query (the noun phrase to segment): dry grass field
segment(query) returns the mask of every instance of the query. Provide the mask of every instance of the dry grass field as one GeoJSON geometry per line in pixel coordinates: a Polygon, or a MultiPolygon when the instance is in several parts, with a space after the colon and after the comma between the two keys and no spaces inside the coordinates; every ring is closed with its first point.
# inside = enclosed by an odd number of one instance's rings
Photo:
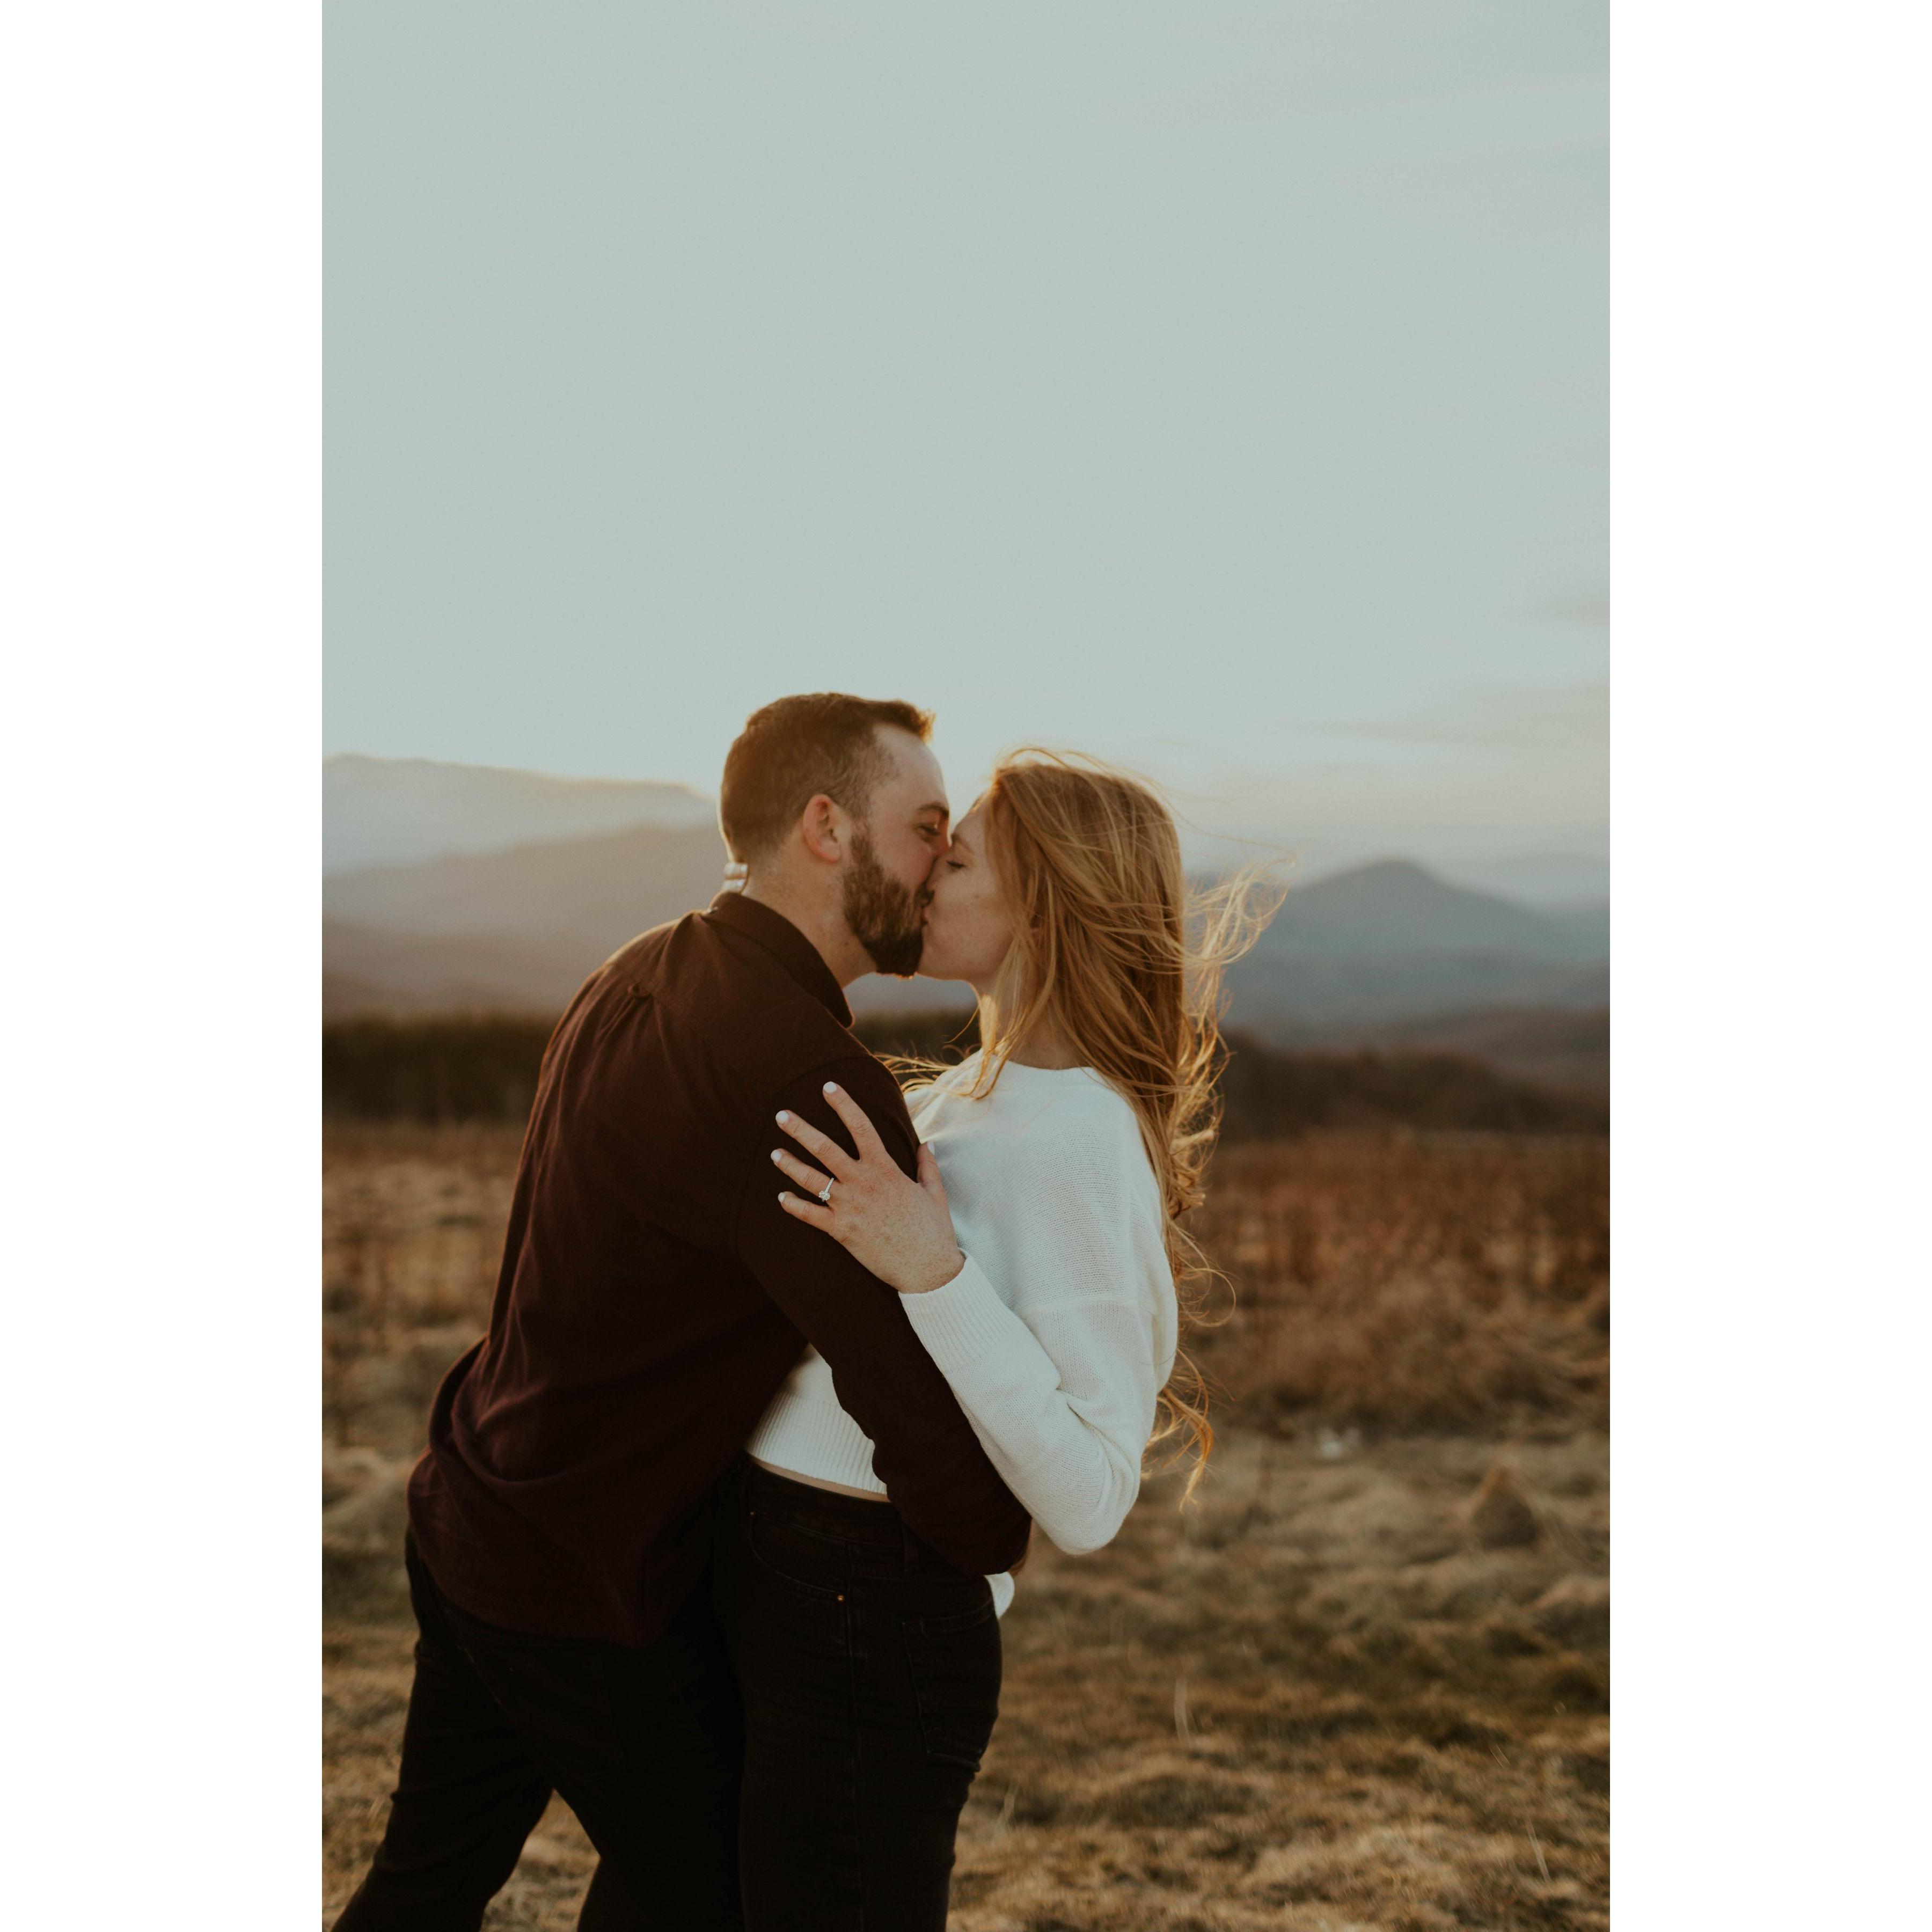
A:
{"type": "MultiPolygon", "coordinates": [[[[1608,1149],[1601,1140],[1328,1132],[1223,1151],[1198,1232],[1232,1282],[1233,1309],[1198,1352],[1222,1391],[1222,1438],[1209,1474],[1184,1510],[1178,1475],[1158,1478],[1109,1549],[1077,1560],[1037,1545],[1008,1618],[1003,1717],[963,1826],[952,1922],[963,1932],[1418,1932],[1607,1925],[1608,1504],[1606,1412],[1608,1149]]],[[[411,1630],[397,1583],[401,1485],[441,1369],[478,1331],[494,1277],[518,1142],[506,1129],[337,1125],[327,1130],[325,1179],[325,1918],[341,1904],[380,1833],[409,1682],[411,1630]]],[[[592,1854],[566,1810],[554,1804],[487,1922],[494,1932],[570,1928],[592,1854]]]]}

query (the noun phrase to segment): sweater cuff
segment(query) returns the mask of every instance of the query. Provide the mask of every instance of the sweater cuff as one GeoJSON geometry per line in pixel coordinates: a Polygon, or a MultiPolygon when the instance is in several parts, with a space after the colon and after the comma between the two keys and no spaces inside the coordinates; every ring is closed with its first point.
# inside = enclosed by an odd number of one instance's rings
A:
{"type": "Polygon", "coordinates": [[[950,1363],[968,1364],[1009,1348],[1011,1327],[1016,1318],[970,1255],[952,1280],[930,1292],[900,1298],[915,1332],[936,1363],[944,1368],[950,1363]]]}

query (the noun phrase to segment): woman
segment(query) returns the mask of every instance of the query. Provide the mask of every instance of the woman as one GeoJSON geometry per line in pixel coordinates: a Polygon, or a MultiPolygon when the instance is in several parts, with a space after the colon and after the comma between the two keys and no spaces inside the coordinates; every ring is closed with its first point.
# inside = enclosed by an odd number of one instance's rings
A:
{"type": "MultiPolygon", "coordinates": [[[[1005,760],[934,869],[920,973],[972,984],[978,996],[981,1050],[908,1095],[922,1146],[916,1182],[899,1171],[854,1102],[829,1088],[857,1156],[794,1116],[778,1117],[799,1149],[774,1149],[788,1211],[825,1232],[895,1290],[1007,1486],[1057,1546],[1077,1554],[1108,1543],[1136,1499],[1149,1440],[1179,1435],[1203,1461],[1212,1444],[1198,1376],[1178,1347],[1186,1294],[1204,1272],[1178,1219],[1196,1203],[1213,1132],[1220,968],[1244,920],[1246,887],[1230,889],[1191,947],[1185,878],[1173,819],[1145,785],[1093,762],[1034,751],[1005,760]]],[[[839,1406],[826,1364],[808,1351],[754,1434],[720,1550],[748,1735],[740,1840],[750,1928],[942,1928],[958,1819],[995,1718],[1000,1671],[998,1627],[1014,1582],[962,1575],[905,1530],[871,1470],[870,1442],[839,1406]]]]}

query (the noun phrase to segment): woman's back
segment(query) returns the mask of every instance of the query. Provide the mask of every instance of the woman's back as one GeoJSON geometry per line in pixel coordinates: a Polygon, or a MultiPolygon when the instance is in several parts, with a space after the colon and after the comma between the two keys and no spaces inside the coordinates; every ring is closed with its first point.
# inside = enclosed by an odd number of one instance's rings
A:
{"type": "MultiPolygon", "coordinates": [[[[938,1156],[966,1268],[939,1290],[903,1298],[908,1319],[947,1376],[995,1466],[1046,1534],[1072,1552],[1100,1547],[1114,1534],[1138,1493],[1141,1459],[1174,1356],[1178,1318],[1160,1192],[1131,1106],[1090,1069],[1045,1069],[1008,1062],[989,1092],[974,1095],[977,1057],[910,1096],[915,1127],[938,1156]]],[[[828,1366],[808,1352],[747,1447],[766,1466],[880,1495],[865,1436],[838,1406],[828,1366]]]]}

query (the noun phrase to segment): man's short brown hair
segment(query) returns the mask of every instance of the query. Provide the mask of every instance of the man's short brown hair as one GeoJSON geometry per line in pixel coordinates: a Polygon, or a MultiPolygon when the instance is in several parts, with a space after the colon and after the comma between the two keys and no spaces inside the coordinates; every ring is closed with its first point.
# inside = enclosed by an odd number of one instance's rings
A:
{"type": "Polygon", "coordinates": [[[923,742],[930,736],[933,716],[902,700],[868,700],[837,692],[782,697],[752,713],[728,754],[720,791],[721,826],[734,858],[748,862],[771,851],[780,843],[812,797],[823,792],[856,818],[865,818],[874,787],[889,767],[876,733],[882,724],[905,730],[923,742]]]}

